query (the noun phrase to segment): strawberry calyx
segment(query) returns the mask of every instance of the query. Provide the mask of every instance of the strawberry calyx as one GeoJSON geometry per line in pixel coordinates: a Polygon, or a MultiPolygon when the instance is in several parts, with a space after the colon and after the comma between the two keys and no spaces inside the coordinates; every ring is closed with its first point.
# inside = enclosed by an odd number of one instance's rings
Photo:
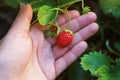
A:
{"type": "Polygon", "coordinates": [[[71,30],[65,29],[64,32],[69,32],[72,36],[73,34],[73,32],[71,30]]]}
{"type": "Polygon", "coordinates": [[[84,7],[82,13],[84,14],[88,14],[86,13],[90,12],[90,7],[86,7],[88,6],[84,7]]]}

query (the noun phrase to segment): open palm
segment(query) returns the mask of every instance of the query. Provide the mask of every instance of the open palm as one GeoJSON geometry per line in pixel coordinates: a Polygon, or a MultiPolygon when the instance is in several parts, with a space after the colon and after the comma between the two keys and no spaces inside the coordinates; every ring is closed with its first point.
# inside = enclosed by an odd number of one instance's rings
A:
{"type": "MultiPolygon", "coordinates": [[[[11,80],[53,80],[74,61],[86,50],[87,46],[86,42],[83,40],[85,40],[97,32],[98,28],[98,25],[95,23],[93,22],[96,20],[96,16],[94,13],[90,12],[89,14],[85,15],[81,15],[76,11],[70,11],[69,14],[71,19],[70,23],[71,27],[71,29],[74,33],[74,37],[72,42],[68,47],[62,48],[57,47],[54,39],[50,37],[45,37],[43,33],[43,27],[38,23],[34,24],[30,29],[30,23],[32,15],[32,13],[31,6],[29,5],[22,7],[17,17],[8,33],[0,42],[0,69],[3,69],[0,72],[0,75],[4,75],[6,79],[9,78],[11,78],[11,80]],[[4,73],[1,72],[2,71],[4,71],[4,73]],[[9,74],[7,75],[4,74],[9,74]]],[[[61,26],[61,30],[62,29],[66,28],[68,24],[67,21],[67,16],[63,14],[64,15],[59,15],[57,23],[61,26]]]]}

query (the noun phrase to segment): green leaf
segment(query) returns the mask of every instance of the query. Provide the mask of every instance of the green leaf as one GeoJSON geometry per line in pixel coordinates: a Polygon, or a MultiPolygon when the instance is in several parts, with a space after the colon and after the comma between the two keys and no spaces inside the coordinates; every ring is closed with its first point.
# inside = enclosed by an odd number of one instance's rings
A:
{"type": "Polygon", "coordinates": [[[120,68],[119,70],[120,66],[120,58],[116,59],[114,64],[110,66],[107,66],[105,65],[99,68],[97,71],[100,76],[98,80],[119,80],[120,78],[120,68]]]}
{"type": "Polygon", "coordinates": [[[35,1],[31,3],[33,11],[33,12],[38,11],[41,6],[45,5],[46,4],[41,1],[35,1]]]}
{"type": "Polygon", "coordinates": [[[49,6],[45,5],[41,7],[40,7],[38,11],[38,15],[36,16],[38,16],[38,20],[40,24],[44,26],[49,24],[53,22],[56,18],[58,14],[58,11],[54,9],[54,7],[49,6]]]}
{"type": "Polygon", "coordinates": [[[106,14],[109,14],[110,13],[117,18],[120,18],[120,0],[99,0],[101,7],[106,14]]]}
{"type": "Polygon", "coordinates": [[[114,67],[106,66],[102,66],[102,67],[98,69],[98,73],[99,73],[101,77],[97,80],[119,80],[117,79],[118,77],[117,78],[118,74],[117,76],[116,72],[114,67]]]}
{"type": "Polygon", "coordinates": [[[57,5],[57,3],[53,0],[37,0],[32,2],[31,3],[32,7],[34,12],[39,10],[39,8],[45,5],[52,6],[52,7],[56,7],[57,5]]]}
{"type": "Polygon", "coordinates": [[[18,6],[18,4],[17,0],[5,0],[5,3],[9,6],[15,8],[19,7],[18,6]]]}
{"type": "Polygon", "coordinates": [[[83,69],[85,70],[89,70],[91,73],[91,75],[98,76],[99,74],[97,72],[98,68],[99,68],[104,65],[108,65],[109,66],[112,61],[112,60],[108,55],[107,57],[104,53],[98,52],[91,52],[88,54],[84,55],[81,59],[81,63],[80,63],[83,69]]]}
{"type": "Polygon", "coordinates": [[[73,4],[82,0],[57,0],[58,5],[60,8],[64,8],[68,7],[73,4]]]}
{"type": "Polygon", "coordinates": [[[101,66],[103,67],[99,68],[97,72],[98,72],[100,76],[98,80],[119,80],[120,78],[120,69],[118,67],[108,66],[101,66]]]}
{"type": "Polygon", "coordinates": [[[33,2],[33,0],[17,0],[21,3],[26,4],[33,2]]]}
{"type": "Polygon", "coordinates": [[[105,66],[100,67],[97,71],[98,72],[100,76],[98,80],[111,80],[111,77],[109,76],[110,70],[110,68],[109,67],[104,65],[105,66]]]}
{"type": "MultiPolygon", "coordinates": [[[[119,58],[115,60],[116,64],[116,67],[120,68],[120,58],[119,58]]],[[[120,70],[120,69],[119,68],[119,70],[120,70]]]]}

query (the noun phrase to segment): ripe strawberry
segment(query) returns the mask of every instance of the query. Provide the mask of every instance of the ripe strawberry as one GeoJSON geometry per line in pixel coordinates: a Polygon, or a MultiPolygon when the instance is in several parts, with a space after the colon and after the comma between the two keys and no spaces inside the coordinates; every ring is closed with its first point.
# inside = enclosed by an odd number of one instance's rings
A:
{"type": "Polygon", "coordinates": [[[57,47],[58,46],[62,48],[68,46],[72,41],[73,37],[73,33],[72,32],[68,30],[63,30],[65,31],[60,32],[57,37],[56,40],[57,47]]]}

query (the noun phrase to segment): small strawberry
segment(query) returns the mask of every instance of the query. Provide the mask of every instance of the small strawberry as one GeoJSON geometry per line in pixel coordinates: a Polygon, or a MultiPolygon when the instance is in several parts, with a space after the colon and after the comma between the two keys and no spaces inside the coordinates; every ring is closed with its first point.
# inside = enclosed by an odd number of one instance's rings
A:
{"type": "Polygon", "coordinates": [[[72,41],[73,37],[73,33],[69,30],[63,30],[65,31],[61,31],[58,35],[56,39],[56,42],[57,46],[61,47],[62,48],[63,48],[69,45],[72,41]]]}
{"type": "Polygon", "coordinates": [[[84,14],[88,14],[86,13],[90,12],[90,7],[84,7],[82,13],[84,14]]]}

